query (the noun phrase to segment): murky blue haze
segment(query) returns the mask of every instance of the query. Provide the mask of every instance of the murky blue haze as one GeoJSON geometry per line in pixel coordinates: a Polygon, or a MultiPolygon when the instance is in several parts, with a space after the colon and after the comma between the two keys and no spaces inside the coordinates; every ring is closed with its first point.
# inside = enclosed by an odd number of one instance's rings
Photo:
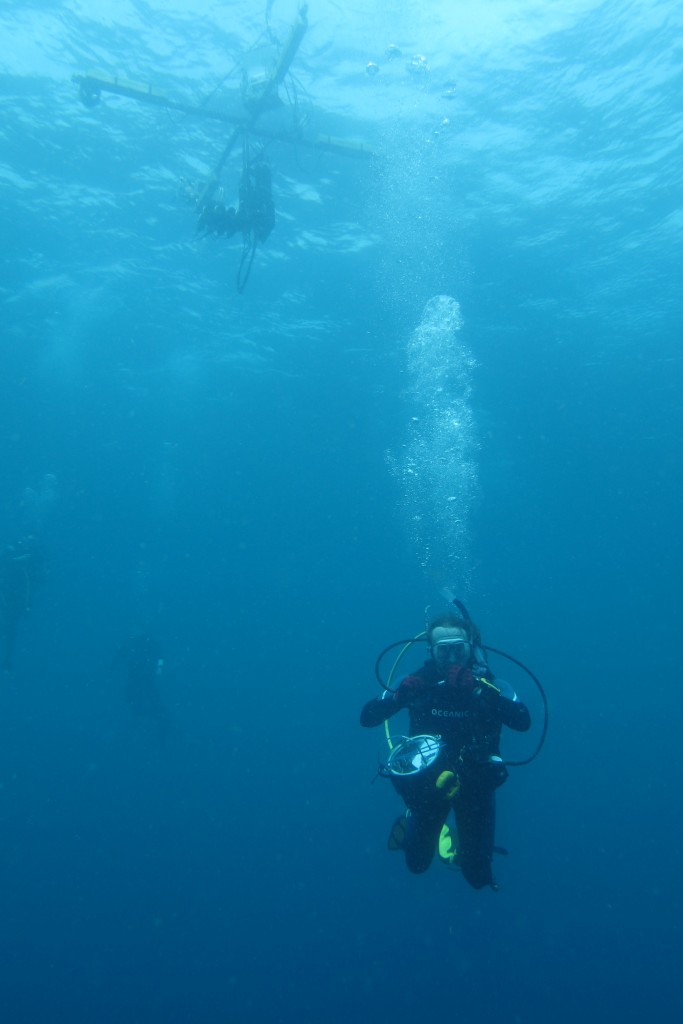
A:
{"type": "MultiPolygon", "coordinates": [[[[20,2],[2,4],[0,487],[0,546],[34,534],[48,566],[19,625],[16,656],[0,692],[0,1013],[4,1022],[371,1022],[446,1019],[475,1023],[680,1020],[680,673],[682,292],[682,9],[673,0],[349,3],[315,0],[278,117],[303,120],[305,132],[367,141],[372,160],[268,140],[277,221],[240,296],[235,287],[241,240],[199,236],[179,183],[206,184],[231,128],[105,93],[97,106],[83,106],[72,74],[119,75],[210,111],[233,106],[243,69],[251,81],[272,62],[296,15],[295,2],[20,2]],[[548,689],[552,724],[541,758],[512,774],[499,796],[499,892],[475,892],[438,864],[416,879],[385,845],[398,800],[387,782],[370,783],[383,750],[383,735],[358,729],[358,709],[376,690],[373,659],[384,645],[422,629],[425,606],[443,605],[443,585],[466,599],[488,642],[529,663],[548,689]],[[155,716],[135,713],[113,657],[133,631],[151,629],[164,655],[159,690],[170,721],[164,743],[155,716]],[[437,295],[459,302],[459,325],[423,320],[437,295]]],[[[226,202],[235,202],[242,154],[236,146],[220,176],[226,202]]],[[[529,679],[505,670],[530,705],[539,729],[541,704],[529,679]]],[[[524,756],[537,735],[509,740],[505,753],[524,756]]]]}

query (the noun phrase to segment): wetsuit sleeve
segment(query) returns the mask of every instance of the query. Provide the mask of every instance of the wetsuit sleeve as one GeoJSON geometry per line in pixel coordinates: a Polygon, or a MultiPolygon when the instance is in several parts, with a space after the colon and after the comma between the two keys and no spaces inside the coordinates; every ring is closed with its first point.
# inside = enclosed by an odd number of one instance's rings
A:
{"type": "Polygon", "coordinates": [[[373,727],[378,725],[390,718],[400,710],[402,706],[395,701],[396,694],[390,691],[385,691],[382,697],[375,698],[367,702],[364,706],[361,712],[360,721],[361,726],[366,727],[373,727]]]}
{"type": "Polygon", "coordinates": [[[525,704],[518,700],[511,700],[501,694],[498,704],[501,722],[508,727],[516,731],[526,731],[530,728],[531,722],[530,714],[525,704]]]}
{"type": "Polygon", "coordinates": [[[382,697],[369,701],[362,710],[360,722],[362,726],[375,726],[390,718],[400,710],[409,707],[419,696],[426,684],[424,679],[417,675],[412,675],[403,679],[396,691],[385,691],[382,697]]]}
{"type": "Polygon", "coordinates": [[[526,731],[530,728],[531,722],[530,714],[525,704],[521,702],[512,686],[506,680],[496,677],[495,684],[499,691],[498,712],[502,724],[516,731],[526,731]]]}

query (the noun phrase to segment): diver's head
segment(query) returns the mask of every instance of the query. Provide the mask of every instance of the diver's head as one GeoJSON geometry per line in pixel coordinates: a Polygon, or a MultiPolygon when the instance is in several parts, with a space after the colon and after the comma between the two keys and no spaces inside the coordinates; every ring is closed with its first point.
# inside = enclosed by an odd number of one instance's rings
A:
{"type": "Polygon", "coordinates": [[[469,664],[472,657],[473,633],[478,630],[472,628],[472,624],[453,614],[446,614],[434,620],[429,626],[427,632],[431,654],[438,667],[444,670],[456,666],[462,667],[469,664]]]}

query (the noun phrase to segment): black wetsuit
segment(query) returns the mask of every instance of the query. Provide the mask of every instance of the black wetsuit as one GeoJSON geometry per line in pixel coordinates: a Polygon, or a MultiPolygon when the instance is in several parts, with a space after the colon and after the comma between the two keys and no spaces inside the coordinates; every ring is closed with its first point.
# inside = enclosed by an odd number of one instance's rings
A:
{"type": "Polygon", "coordinates": [[[458,834],[458,863],[467,881],[475,888],[493,884],[491,865],[495,830],[495,791],[508,776],[499,751],[501,728],[505,725],[517,731],[526,731],[530,725],[529,711],[506,682],[496,679],[494,684],[499,693],[483,682],[468,668],[452,667],[444,672],[431,660],[414,674],[404,679],[395,692],[385,691],[384,696],[368,701],[361,713],[361,726],[377,726],[405,707],[409,710],[410,736],[425,734],[439,736],[444,746],[434,765],[417,774],[391,778],[409,810],[404,850],[408,868],[417,874],[429,867],[437,848],[440,832],[452,806],[454,810],[458,834]],[[449,797],[435,784],[443,771],[451,771],[459,782],[458,792],[449,797]]]}

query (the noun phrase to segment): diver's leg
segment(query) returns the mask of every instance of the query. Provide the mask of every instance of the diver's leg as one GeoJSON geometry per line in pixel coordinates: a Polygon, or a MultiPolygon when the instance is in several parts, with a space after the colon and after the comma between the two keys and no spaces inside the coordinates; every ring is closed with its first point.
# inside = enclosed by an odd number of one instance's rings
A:
{"type": "Polygon", "coordinates": [[[495,792],[487,787],[464,787],[455,800],[455,812],[459,837],[458,850],[458,864],[466,880],[473,888],[478,889],[494,884],[492,872],[492,862],[495,828],[495,792]]]}
{"type": "Polygon", "coordinates": [[[407,823],[404,848],[406,864],[411,873],[421,873],[427,870],[433,859],[437,849],[441,829],[446,819],[449,809],[448,803],[439,797],[435,801],[412,807],[407,818],[407,823]]]}

